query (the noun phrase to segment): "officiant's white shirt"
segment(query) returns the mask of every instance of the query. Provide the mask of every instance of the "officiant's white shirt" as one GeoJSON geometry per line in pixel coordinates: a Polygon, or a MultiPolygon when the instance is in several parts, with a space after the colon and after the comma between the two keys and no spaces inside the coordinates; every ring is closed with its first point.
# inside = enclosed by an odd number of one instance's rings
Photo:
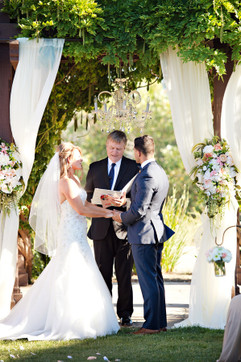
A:
{"type": "MultiPolygon", "coordinates": [[[[122,160],[122,157],[119,161],[115,162],[116,166],[114,168],[114,178],[113,183],[111,189],[112,190],[114,189],[115,185],[119,172],[122,160]]],[[[108,175],[109,173],[113,162],[108,158],[108,175]]]]}

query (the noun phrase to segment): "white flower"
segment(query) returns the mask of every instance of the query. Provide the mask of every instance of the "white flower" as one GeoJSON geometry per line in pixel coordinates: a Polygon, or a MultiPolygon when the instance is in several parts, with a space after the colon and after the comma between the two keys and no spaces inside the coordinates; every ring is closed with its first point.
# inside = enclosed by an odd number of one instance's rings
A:
{"type": "Polygon", "coordinates": [[[13,189],[14,188],[19,184],[18,180],[19,181],[18,177],[13,177],[11,181],[11,185],[13,189]]]}
{"type": "Polygon", "coordinates": [[[1,205],[0,209],[4,214],[9,212],[13,205],[17,206],[17,202],[22,192],[23,186],[21,182],[22,174],[22,167],[18,152],[16,148],[13,144],[9,145],[5,143],[0,139],[0,197],[1,205]]]}
{"type": "Polygon", "coordinates": [[[0,164],[1,166],[5,166],[9,164],[10,160],[8,155],[3,153],[0,153],[0,164]]]}
{"type": "Polygon", "coordinates": [[[22,170],[23,169],[19,168],[15,170],[16,175],[18,178],[19,180],[22,176],[22,170]]]}
{"type": "Polygon", "coordinates": [[[230,166],[229,171],[230,176],[234,178],[237,174],[237,173],[234,168],[235,167],[231,167],[230,166]]]}
{"type": "Polygon", "coordinates": [[[198,166],[202,166],[203,165],[203,161],[200,159],[198,159],[197,162],[196,162],[198,166]]]}
{"type": "Polygon", "coordinates": [[[230,251],[229,250],[224,248],[224,247],[219,246],[215,246],[215,247],[209,250],[207,254],[207,258],[208,262],[215,262],[219,261],[230,262],[231,258],[232,260],[232,255],[230,251]]]}
{"type": "Polygon", "coordinates": [[[210,170],[207,169],[204,174],[204,180],[206,180],[210,179],[210,170]]]}
{"type": "Polygon", "coordinates": [[[227,157],[227,159],[226,163],[230,166],[232,166],[234,163],[232,157],[229,153],[226,153],[227,157]]]}
{"type": "Polygon", "coordinates": [[[203,153],[212,153],[214,149],[215,148],[211,145],[208,145],[203,148],[203,153]]]}
{"type": "Polygon", "coordinates": [[[14,151],[12,155],[14,157],[15,161],[16,162],[20,163],[21,162],[20,157],[18,152],[14,151]]]}
{"type": "Polygon", "coordinates": [[[196,175],[198,179],[198,183],[203,183],[203,176],[199,171],[196,175]]]}
{"type": "Polygon", "coordinates": [[[6,184],[3,184],[1,187],[1,191],[7,194],[11,193],[11,190],[10,192],[6,184]]]}
{"type": "Polygon", "coordinates": [[[209,162],[209,164],[213,167],[211,168],[215,171],[218,171],[220,168],[220,166],[218,162],[217,163],[217,159],[211,159],[209,162]]]}

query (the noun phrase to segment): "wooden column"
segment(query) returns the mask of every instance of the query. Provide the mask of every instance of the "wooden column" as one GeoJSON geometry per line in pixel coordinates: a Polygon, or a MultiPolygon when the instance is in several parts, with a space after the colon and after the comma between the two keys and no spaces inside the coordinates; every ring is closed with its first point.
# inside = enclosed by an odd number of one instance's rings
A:
{"type": "Polygon", "coordinates": [[[214,134],[220,137],[221,133],[221,121],[222,103],[227,84],[232,74],[234,65],[233,61],[231,59],[231,50],[229,47],[222,44],[216,40],[214,44],[215,47],[221,49],[219,48],[224,48],[225,51],[228,56],[228,57],[227,61],[225,65],[226,69],[226,74],[221,77],[216,74],[215,75],[213,85],[213,101],[212,106],[214,121],[214,134]]]}
{"type": "MultiPolygon", "coordinates": [[[[231,76],[233,71],[234,65],[233,61],[231,59],[231,50],[228,45],[221,44],[218,39],[213,42],[213,46],[220,49],[220,48],[224,49],[228,57],[227,61],[225,65],[226,69],[226,74],[222,78],[215,75],[214,79],[213,100],[212,107],[214,119],[214,134],[220,137],[221,135],[221,120],[222,104],[225,91],[229,80],[231,76]]],[[[237,231],[237,255],[235,273],[235,282],[234,289],[232,294],[239,294],[239,286],[237,286],[241,284],[241,279],[240,256],[240,233],[238,228],[237,231]]],[[[239,210],[237,216],[237,225],[240,225],[239,216],[239,210]]]]}
{"type": "MultiPolygon", "coordinates": [[[[10,143],[13,139],[10,126],[10,116],[9,112],[10,106],[10,95],[14,72],[13,66],[10,60],[10,44],[12,40],[13,42],[13,37],[19,33],[17,29],[17,24],[11,23],[9,18],[5,13],[0,12],[0,86],[0,137],[4,140],[10,143]]],[[[18,281],[18,269],[16,269],[16,275],[11,304],[12,308],[16,303],[22,296],[19,286],[18,281]]],[[[3,6],[3,0],[0,0],[0,10],[3,6]]]]}
{"type": "MultiPolygon", "coordinates": [[[[13,68],[10,62],[9,53],[9,42],[12,38],[12,37],[18,33],[16,24],[12,24],[6,14],[0,12],[0,85],[1,83],[0,92],[0,137],[9,142],[12,142],[12,136],[10,127],[9,112],[9,104],[10,94],[13,76],[13,68]]],[[[1,9],[4,1],[0,0],[0,9],[1,9]]]]}

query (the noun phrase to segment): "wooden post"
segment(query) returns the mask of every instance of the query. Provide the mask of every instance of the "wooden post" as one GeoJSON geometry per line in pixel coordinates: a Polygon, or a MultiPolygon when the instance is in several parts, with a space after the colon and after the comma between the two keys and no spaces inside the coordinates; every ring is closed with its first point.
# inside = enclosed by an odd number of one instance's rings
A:
{"type": "MultiPolygon", "coordinates": [[[[229,56],[225,65],[226,69],[226,74],[222,78],[215,75],[214,79],[213,100],[212,107],[214,119],[214,134],[220,137],[221,135],[221,119],[222,105],[225,89],[226,91],[227,84],[231,76],[233,71],[234,65],[233,61],[231,59],[231,49],[227,45],[219,43],[219,40],[215,40],[213,43],[213,46],[220,49],[221,48],[225,49],[226,53],[229,56]]],[[[239,294],[239,288],[238,286],[241,282],[240,255],[239,242],[240,237],[239,236],[239,232],[237,232],[237,255],[235,273],[235,283],[232,294],[239,294]]],[[[237,216],[237,225],[240,225],[239,218],[239,210],[237,216]]]]}
{"type": "Polygon", "coordinates": [[[214,134],[220,137],[221,135],[221,118],[222,104],[225,90],[228,82],[232,74],[234,65],[233,61],[231,59],[231,50],[229,47],[222,44],[217,40],[214,43],[214,47],[219,48],[217,49],[224,48],[227,54],[228,54],[228,58],[226,64],[225,63],[226,70],[226,74],[222,76],[222,78],[216,74],[215,74],[214,78],[213,91],[213,99],[212,108],[214,120],[214,134]]]}
{"type": "MultiPolygon", "coordinates": [[[[20,32],[17,29],[17,24],[10,23],[9,17],[5,13],[0,12],[0,85],[1,83],[0,92],[0,137],[7,142],[11,143],[13,139],[10,126],[10,116],[9,112],[10,106],[10,95],[14,72],[14,69],[11,63],[10,58],[10,44],[14,36],[20,32]]],[[[19,286],[18,281],[18,271],[16,268],[16,275],[11,304],[12,308],[22,296],[19,286]]],[[[3,6],[3,0],[0,0],[0,10],[3,6]]]]}

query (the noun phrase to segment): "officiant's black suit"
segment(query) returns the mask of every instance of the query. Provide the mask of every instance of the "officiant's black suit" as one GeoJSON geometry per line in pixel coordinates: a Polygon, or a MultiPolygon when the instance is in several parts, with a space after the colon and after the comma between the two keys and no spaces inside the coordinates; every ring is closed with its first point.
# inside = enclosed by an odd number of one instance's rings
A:
{"type": "MultiPolygon", "coordinates": [[[[133,299],[131,281],[131,276],[133,264],[133,260],[130,246],[126,237],[124,240],[117,237],[113,227],[113,223],[112,219],[102,218],[92,218],[91,226],[88,232],[88,237],[94,241],[95,258],[98,266],[109,289],[112,293],[112,285],[113,261],[115,264],[115,269],[118,286],[118,290],[117,313],[120,318],[130,317],[133,312],[133,299]]],[[[85,188],[87,192],[87,200],[90,202],[95,188],[110,189],[108,173],[108,158],[105,158],[90,165],[86,180],[86,184],[85,188]]],[[[113,190],[121,190],[139,171],[138,166],[135,161],[123,156],[118,176],[113,190]]],[[[119,210],[125,211],[125,208],[119,208],[119,210]]]]}

